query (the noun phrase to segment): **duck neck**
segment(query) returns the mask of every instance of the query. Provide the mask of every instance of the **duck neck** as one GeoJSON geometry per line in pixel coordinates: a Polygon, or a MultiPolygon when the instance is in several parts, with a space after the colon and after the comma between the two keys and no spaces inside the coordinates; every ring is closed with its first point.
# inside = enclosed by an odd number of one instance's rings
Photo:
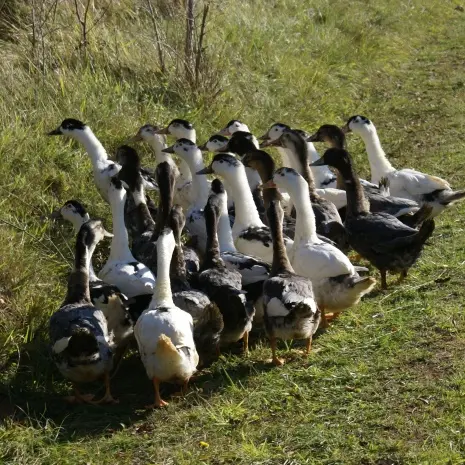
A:
{"type": "Polygon", "coordinates": [[[278,214],[276,214],[276,221],[270,221],[270,229],[272,237],[273,245],[273,258],[271,270],[270,276],[274,276],[284,271],[289,272],[293,272],[293,269],[288,259],[285,247],[282,229],[282,224],[278,218],[278,214]]]}
{"type": "Polygon", "coordinates": [[[307,144],[306,142],[299,153],[292,151],[292,154],[297,167],[297,170],[303,177],[308,184],[309,192],[311,197],[316,196],[316,188],[315,183],[312,172],[309,165],[309,157],[307,144]]]}
{"type": "Polygon", "coordinates": [[[92,254],[91,252],[85,244],[83,238],[78,235],[78,238],[76,243],[75,260],[74,268],[69,277],[68,284],[67,294],[65,298],[64,304],[82,303],[83,302],[90,303],[89,278],[89,266],[92,254]]]}
{"type": "Polygon", "coordinates": [[[313,242],[318,242],[316,227],[315,217],[309,197],[308,185],[304,183],[300,183],[300,185],[296,185],[289,194],[296,208],[296,220],[295,239],[313,242]]]}
{"type": "Polygon", "coordinates": [[[378,184],[381,178],[390,172],[394,171],[394,169],[390,162],[389,162],[381,145],[376,129],[374,127],[360,134],[365,144],[371,171],[371,181],[376,184],[378,184]]]}
{"type": "Polygon", "coordinates": [[[206,209],[205,212],[206,230],[207,234],[206,249],[204,264],[203,265],[204,269],[212,268],[222,262],[220,255],[218,236],[217,232],[218,218],[216,212],[212,209],[206,209]]]}
{"type": "Polygon", "coordinates": [[[359,178],[352,165],[351,164],[339,170],[344,181],[347,199],[346,216],[346,220],[351,217],[354,217],[369,212],[368,204],[365,197],[363,188],[360,182],[359,178]]]}
{"type": "Polygon", "coordinates": [[[243,226],[255,226],[260,227],[264,226],[259,216],[253,197],[252,193],[248,184],[246,174],[243,165],[240,165],[235,171],[232,176],[228,176],[227,181],[231,187],[233,193],[233,197],[235,208],[235,222],[243,226]]]}
{"type": "Polygon", "coordinates": [[[188,164],[192,177],[192,206],[199,208],[203,208],[208,200],[208,197],[210,188],[208,180],[206,176],[202,175],[197,175],[196,173],[201,170],[205,168],[205,165],[202,158],[202,153],[198,148],[195,152],[195,156],[189,159],[188,164]]]}
{"type": "Polygon", "coordinates": [[[89,155],[91,159],[94,170],[100,169],[106,166],[108,162],[108,156],[106,151],[102,144],[89,127],[86,127],[83,131],[79,131],[74,135],[75,139],[83,145],[89,155]]]}
{"type": "Polygon", "coordinates": [[[218,236],[220,252],[235,252],[236,250],[233,240],[231,227],[230,225],[229,214],[227,206],[227,196],[226,192],[220,195],[220,215],[218,223],[218,236]]]}
{"type": "Polygon", "coordinates": [[[183,281],[187,281],[187,275],[181,239],[181,232],[173,230],[174,235],[176,243],[175,247],[171,261],[170,268],[170,272],[172,277],[183,281]]]}
{"type": "MultiPolygon", "coordinates": [[[[314,178],[316,186],[318,187],[322,186],[322,182],[323,184],[326,180],[327,183],[328,179],[334,179],[334,173],[330,170],[328,166],[311,166],[310,168],[314,178]]],[[[308,153],[310,162],[314,162],[318,160],[320,156],[312,142],[307,142],[308,153]]]]}
{"type": "Polygon", "coordinates": [[[139,175],[139,181],[136,186],[131,192],[134,202],[136,211],[137,229],[139,234],[142,234],[147,231],[153,231],[155,224],[154,220],[151,216],[146,202],[145,191],[140,174],[139,175]]]}
{"type": "Polygon", "coordinates": [[[157,277],[154,294],[152,300],[155,305],[160,307],[165,306],[171,307],[174,306],[171,289],[170,274],[170,267],[173,250],[170,250],[158,243],[157,246],[157,277]]]}
{"type": "Polygon", "coordinates": [[[109,261],[136,261],[130,251],[129,248],[128,234],[125,226],[124,215],[124,207],[126,199],[126,194],[123,190],[123,194],[121,198],[115,198],[111,199],[111,207],[113,223],[113,235],[110,252],[109,261]]]}

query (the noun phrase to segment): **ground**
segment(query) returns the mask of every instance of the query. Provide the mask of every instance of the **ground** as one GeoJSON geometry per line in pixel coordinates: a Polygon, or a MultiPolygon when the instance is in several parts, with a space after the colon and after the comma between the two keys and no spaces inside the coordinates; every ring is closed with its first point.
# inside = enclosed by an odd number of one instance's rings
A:
{"type": "MultiPolygon", "coordinates": [[[[449,1],[369,2],[287,0],[219,3],[214,9],[209,27],[214,68],[221,77],[221,91],[213,97],[205,88],[197,93],[184,89],[178,76],[165,82],[157,73],[156,51],[142,45],[153,40],[151,33],[130,41],[142,26],[128,12],[134,2],[126,0],[102,23],[98,39],[107,43],[94,52],[93,67],[77,69],[72,62],[72,46],[52,48],[53,69],[41,77],[27,64],[24,37],[0,47],[5,59],[2,70],[0,154],[0,348],[0,458],[4,463],[31,464],[192,464],[458,464],[465,463],[464,250],[463,219],[465,204],[454,206],[440,216],[424,254],[401,286],[391,276],[387,292],[373,291],[314,340],[314,352],[306,360],[294,350],[300,343],[279,347],[287,362],[281,369],[268,363],[271,354],[265,339],[256,337],[249,357],[244,358],[236,348],[196,376],[185,399],[171,399],[169,408],[147,412],[142,406],[152,401],[151,385],[134,350],[128,354],[113,377],[114,392],[121,404],[107,407],[67,406],[61,399],[70,389],[50,361],[47,344],[47,321],[63,299],[74,239],[70,229],[43,221],[43,216],[69,198],[83,199],[93,215],[102,217],[110,229],[110,214],[93,187],[89,162],[78,145],[43,135],[69,116],[87,121],[111,152],[147,121],[165,123],[175,117],[185,117],[195,122],[201,142],[232,118],[242,118],[258,136],[278,120],[311,131],[324,123],[342,124],[352,114],[362,114],[373,120],[390,161],[397,167],[413,167],[449,180],[455,188],[465,187],[463,130],[465,126],[465,14],[461,4],[449,1]],[[120,47],[117,54],[110,40],[113,25],[121,25],[115,35],[120,47]]],[[[362,142],[354,134],[347,141],[361,175],[369,172],[362,142]]],[[[151,163],[150,151],[143,150],[144,162],[151,163]]],[[[162,391],[167,401],[175,388],[162,391]]],[[[105,246],[99,253],[98,262],[106,255],[105,246]]],[[[99,384],[88,388],[96,393],[99,384]]]]}

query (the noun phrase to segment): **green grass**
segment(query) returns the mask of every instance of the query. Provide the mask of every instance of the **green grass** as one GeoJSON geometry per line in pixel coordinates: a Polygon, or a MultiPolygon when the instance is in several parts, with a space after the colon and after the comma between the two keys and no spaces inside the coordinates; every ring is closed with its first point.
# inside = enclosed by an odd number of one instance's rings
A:
{"type": "MultiPolygon", "coordinates": [[[[258,340],[247,360],[230,353],[196,377],[187,396],[161,411],[147,412],[142,407],[152,399],[151,387],[135,352],[129,355],[113,378],[114,390],[122,404],[114,407],[68,407],[59,399],[70,389],[49,361],[46,335],[48,318],[61,304],[72,256],[73,239],[70,228],[44,223],[40,217],[70,198],[82,199],[94,216],[102,216],[110,229],[111,216],[93,186],[89,160],[77,144],[43,135],[67,117],[77,117],[87,122],[111,152],[146,121],[165,123],[174,117],[187,117],[195,123],[201,142],[233,117],[242,118],[257,135],[277,120],[311,131],[323,123],[342,123],[353,114],[364,114],[373,120],[393,165],[416,168],[449,179],[454,187],[464,187],[465,82],[463,72],[465,48],[465,14],[452,2],[421,1],[397,2],[262,0],[247,3],[224,1],[214,5],[209,26],[208,57],[211,72],[200,90],[185,88],[171,61],[167,76],[160,76],[149,18],[129,0],[122,0],[101,22],[90,37],[91,66],[81,66],[76,48],[78,29],[71,13],[60,3],[56,20],[60,28],[46,36],[45,75],[34,70],[26,28],[16,30],[14,42],[1,42],[0,97],[0,379],[0,463],[29,464],[148,464],[376,464],[465,464],[465,385],[464,250],[463,218],[465,205],[454,206],[437,220],[434,236],[404,285],[391,287],[387,293],[372,293],[314,341],[316,352],[304,361],[292,350],[283,369],[270,368],[267,342],[258,340]],[[220,78],[222,92],[214,99],[207,84],[220,78]]],[[[348,143],[361,174],[367,174],[368,165],[362,142],[352,135],[348,143]]],[[[182,17],[164,17],[161,24],[169,30],[169,40],[175,43],[182,17]]],[[[142,149],[145,164],[153,163],[150,150],[142,149]]],[[[97,258],[102,262],[107,251],[102,247],[97,258]]]]}

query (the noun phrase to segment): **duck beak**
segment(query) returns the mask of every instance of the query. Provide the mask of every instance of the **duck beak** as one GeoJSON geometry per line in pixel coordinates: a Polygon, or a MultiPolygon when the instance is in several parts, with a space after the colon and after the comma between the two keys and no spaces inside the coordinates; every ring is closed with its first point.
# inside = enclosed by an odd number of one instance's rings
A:
{"type": "Polygon", "coordinates": [[[314,134],[309,136],[306,140],[308,142],[322,142],[319,138],[317,133],[314,134]]]}
{"type": "Polygon", "coordinates": [[[264,141],[260,143],[260,148],[271,147],[281,147],[282,145],[280,141],[280,138],[274,140],[270,139],[264,140],[264,141]]]}
{"type": "Polygon", "coordinates": [[[143,140],[142,136],[138,133],[137,134],[129,138],[126,142],[127,143],[135,143],[143,141],[143,140]]]}
{"type": "Polygon", "coordinates": [[[227,136],[231,136],[231,134],[228,128],[224,128],[217,132],[218,135],[227,136]]]}
{"type": "Polygon", "coordinates": [[[156,131],[155,130],[155,134],[165,134],[165,135],[169,134],[169,128],[167,127],[165,128],[160,129],[156,131]]]}
{"type": "Polygon", "coordinates": [[[259,137],[258,138],[259,141],[265,141],[269,139],[268,132],[259,137]]]}
{"type": "Polygon", "coordinates": [[[345,125],[341,127],[341,131],[345,134],[346,134],[350,132],[351,132],[351,130],[348,124],[345,124],[345,125]]]}
{"type": "Polygon", "coordinates": [[[46,217],[52,220],[56,220],[60,218],[61,218],[61,211],[60,207],[59,209],[53,211],[46,217]]]}
{"type": "Polygon", "coordinates": [[[58,136],[63,135],[62,130],[61,132],[61,127],[59,127],[47,133],[48,136],[58,136]]]}
{"type": "Polygon", "coordinates": [[[309,166],[322,166],[327,165],[327,164],[324,159],[324,157],[321,157],[321,158],[312,163],[309,164],[309,166]]]}
{"type": "Polygon", "coordinates": [[[195,173],[198,175],[202,175],[213,174],[214,172],[211,165],[207,167],[195,173]]]}
{"type": "Polygon", "coordinates": [[[198,149],[202,151],[208,151],[207,146],[207,142],[203,144],[198,146],[198,149]]]}
{"type": "Polygon", "coordinates": [[[110,238],[114,237],[114,235],[106,230],[104,228],[104,237],[106,237],[110,238]]]}
{"type": "Polygon", "coordinates": [[[168,147],[164,149],[162,149],[162,152],[167,153],[173,154],[175,153],[174,148],[174,146],[169,146],[171,147],[168,147]]]}
{"type": "Polygon", "coordinates": [[[266,189],[277,188],[277,186],[271,178],[270,180],[265,183],[262,184],[258,186],[260,190],[261,189],[266,189]]]}

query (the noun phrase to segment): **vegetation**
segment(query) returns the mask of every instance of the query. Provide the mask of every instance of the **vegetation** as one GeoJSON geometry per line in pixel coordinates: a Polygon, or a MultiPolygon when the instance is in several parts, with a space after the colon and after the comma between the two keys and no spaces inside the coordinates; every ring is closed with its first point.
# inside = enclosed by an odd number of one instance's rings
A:
{"type": "MultiPolygon", "coordinates": [[[[177,116],[194,121],[201,141],[234,117],[242,119],[259,135],[277,120],[310,130],[322,123],[343,123],[352,114],[364,114],[374,121],[389,157],[396,166],[410,166],[446,178],[455,187],[465,187],[462,131],[465,126],[465,88],[462,65],[465,52],[465,12],[455,1],[264,0],[249,2],[211,1],[202,45],[198,47],[203,4],[197,5],[198,18],[191,58],[201,49],[197,80],[187,76],[184,57],[185,12],[181,1],[106,0],[89,6],[85,41],[82,22],[86,2],[40,0],[28,1],[0,2],[0,83],[0,383],[0,462],[23,464],[141,463],[172,464],[210,463],[277,464],[465,464],[465,373],[463,233],[464,205],[453,207],[438,218],[434,236],[406,282],[383,293],[373,293],[357,307],[347,312],[314,342],[315,352],[306,361],[291,351],[291,361],[280,370],[270,366],[267,342],[258,340],[249,358],[228,354],[193,380],[190,393],[164,410],[147,412],[142,407],[151,400],[151,386],[135,353],[129,355],[113,378],[114,392],[122,402],[116,407],[67,407],[60,398],[70,388],[50,363],[47,348],[47,322],[64,296],[74,240],[70,228],[51,224],[42,218],[69,198],[80,199],[111,228],[109,210],[94,189],[89,160],[76,143],[44,136],[67,116],[87,122],[111,153],[145,122],[165,123],[177,116]]],[[[352,135],[348,143],[362,175],[368,171],[362,142],[352,135]]],[[[151,151],[141,148],[145,165],[152,163],[151,151]]],[[[97,258],[103,260],[105,248],[97,258]]]]}

